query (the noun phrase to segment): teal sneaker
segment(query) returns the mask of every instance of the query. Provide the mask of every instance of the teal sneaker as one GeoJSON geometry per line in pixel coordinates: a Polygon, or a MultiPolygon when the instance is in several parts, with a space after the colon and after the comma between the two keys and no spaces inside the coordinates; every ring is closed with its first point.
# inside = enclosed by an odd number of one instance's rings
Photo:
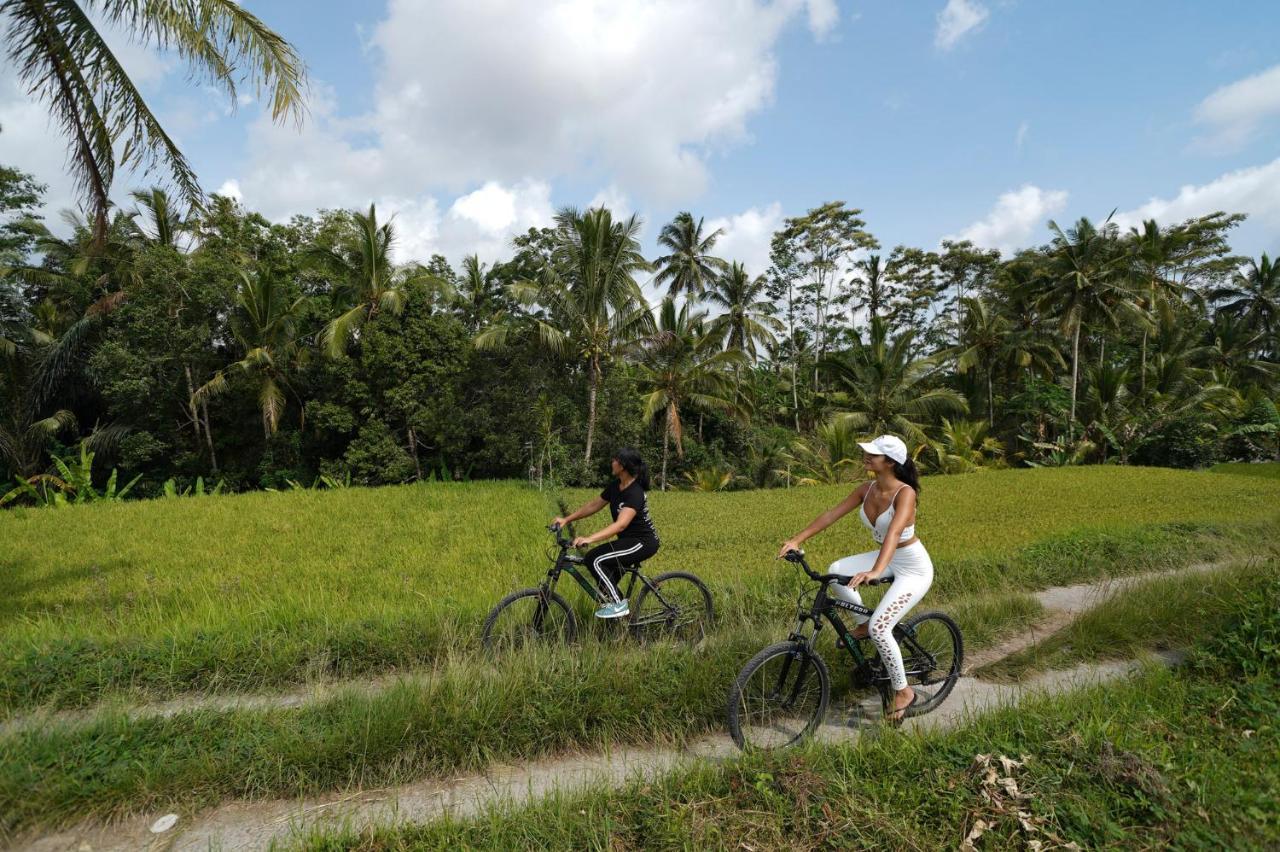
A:
{"type": "Polygon", "coordinates": [[[629,606],[628,601],[624,600],[619,602],[606,604],[596,610],[595,616],[599,618],[608,619],[624,617],[629,615],[629,606]]]}

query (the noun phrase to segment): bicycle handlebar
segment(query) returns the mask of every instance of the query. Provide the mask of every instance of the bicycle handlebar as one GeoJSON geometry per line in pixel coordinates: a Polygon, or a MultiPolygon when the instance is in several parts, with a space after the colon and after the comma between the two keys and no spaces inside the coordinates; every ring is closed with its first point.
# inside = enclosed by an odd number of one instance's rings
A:
{"type": "MultiPolygon", "coordinates": [[[[851,579],[847,576],[835,574],[818,574],[809,567],[802,550],[793,549],[787,552],[782,558],[800,566],[810,578],[819,583],[838,582],[844,583],[851,579]]],[[[865,582],[861,585],[878,585],[891,583],[893,579],[883,577],[865,582]]]]}
{"type": "Polygon", "coordinates": [[[545,528],[554,535],[557,545],[565,549],[572,547],[572,538],[562,536],[561,531],[565,528],[555,524],[550,524],[545,528]]]}

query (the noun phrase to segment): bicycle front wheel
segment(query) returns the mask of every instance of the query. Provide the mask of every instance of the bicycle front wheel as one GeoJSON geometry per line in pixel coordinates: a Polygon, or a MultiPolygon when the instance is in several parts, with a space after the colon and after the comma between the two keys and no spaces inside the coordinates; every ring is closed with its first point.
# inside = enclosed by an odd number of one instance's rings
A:
{"type": "Polygon", "coordinates": [[[963,641],[960,629],[953,619],[944,613],[933,611],[914,616],[902,622],[899,646],[908,683],[918,695],[917,703],[907,712],[907,716],[923,715],[935,709],[948,697],[960,675],[963,663],[963,641]]]}
{"type": "Polygon", "coordinates": [[[531,588],[515,592],[507,596],[490,612],[484,624],[482,635],[482,646],[489,652],[501,652],[513,650],[532,644],[562,644],[571,642],[576,638],[577,628],[576,620],[567,602],[555,592],[538,588],[531,588]]]}
{"type": "Polygon", "coordinates": [[[766,647],[747,663],[733,685],[728,701],[728,720],[731,737],[740,748],[766,750],[789,747],[813,733],[824,718],[830,697],[830,676],[824,661],[805,642],[785,641],[766,647]]]}
{"type": "Polygon", "coordinates": [[[662,574],[650,580],[651,585],[642,585],[632,612],[630,627],[635,638],[672,638],[680,641],[697,642],[705,636],[713,620],[713,607],[710,593],[700,579],[691,573],[675,571],[662,574]]]}

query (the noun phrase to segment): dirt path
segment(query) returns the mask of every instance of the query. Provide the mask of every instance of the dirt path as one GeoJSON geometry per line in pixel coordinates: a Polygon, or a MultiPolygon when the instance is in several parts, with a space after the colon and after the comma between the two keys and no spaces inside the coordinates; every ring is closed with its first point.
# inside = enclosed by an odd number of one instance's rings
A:
{"type": "MultiPolygon", "coordinates": [[[[556,791],[565,794],[608,786],[619,786],[635,778],[660,776],[702,759],[725,760],[738,752],[724,733],[701,738],[686,748],[623,748],[588,754],[572,754],[527,764],[494,766],[484,773],[354,793],[297,800],[228,803],[192,818],[182,818],[171,830],[155,836],[149,828],[161,813],[131,819],[111,827],[84,826],[28,840],[15,847],[36,852],[121,852],[146,849],[186,852],[201,850],[259,850],[295,837],[298,833],[317,829],[425,822],[448,813],[461,817],[476,815],[495,803],[510,806],[532,802],[556,791]]],[[[1082,665],[1070,670],[1050,672],[1018,685],[988,683],[967,677],[958,682],[946,704],[933,714],[908,720],[903,729],[935,730],[955,727],[967,717],[1015,702],[1031,693],[1052,694],[1123,677],[1142,664],[1135,661],[1082,665]]],[[[818,733],[819,740],[830,743],[850,743],[862,736],[876,736],[882,730],[871,713],[861,722],[840,719],[836,714],[818,733]]]]}
{"type": "MultiPolygon", "coordinates": [[[[110,852],[114,850],[257,850],[314,829],[425,822],[447,813],[463,817],[480,813],[492,805],[517,805],[534,801],[556,790],[563,793],[620,785],[633,778],[659,776],[701,759],[729,759],[738,752],[725,734],[715,732],[683,748],[619,748],[601,752],[569,754],[531,763],[490,766],[486,771],[388,788],[294,800],[229,802],[194,816],[182,816],[171,829],[155,835],[150,831],[161,812],[133,818],[109,826],[83,825],[22,840],[11,848],[47,852],[110,852]]],[[[969,716],[1016,702],[1031,693],[1056,693],[1124,677],[1143,664],[1137,660],[1080,665],[1072,669],[1046,672],[1018,684],[996,684],[964,676],[944,705],[932,714],[907,720],[904,730],[929,730],[953,728],[969,716]]],[[[1037,594],[1046,611],[1044,618],[1029,630],[975,656],[966,667],[966,672],[1026,647],[1119,590],[1160,573],[1045,590],[1037,594]]],[[[141,706],[125,710],[134,715],[168,715],[197,707],[222,708],[294,707],[338,690],[337,684],[325,690],[262,696],[225,696],[141,706]]],[[[834,709],[816,736],[823,742],[846,743],[881,732],[878,702],[875,707],[834,709]]],[[[8,723],[32,724],[39,720],[85,718],[84,713],[36,715],[8,723]]],[[[1208,563],[1183,570],[1189,572],[1205,572],[1222,566],[1208,563]]],[[[372,690],[383,682],[364,682],[372,690]]],[[[1167,664],[1176,661],[1171,655],[1162,655],[1167,664]]]]}
{"type": "Polygon", "coordinates": [[[1070,624],[1078,615],[1096,606],[1108,598],[1132,586],[1151,579],[1185,574],[1190,575],[1207,573],[1236,563],[1229,562],[1198,563],[1175,571],[1153,572],[1118,578],[1108,578],[1099,582],[1053,587],[1033,593],[1044,610],[1042,617],[1025,630],[992,647],[986,648],[966,657],[964,671],[968,675],[989,664],[1027,648],[1070,624]]]}

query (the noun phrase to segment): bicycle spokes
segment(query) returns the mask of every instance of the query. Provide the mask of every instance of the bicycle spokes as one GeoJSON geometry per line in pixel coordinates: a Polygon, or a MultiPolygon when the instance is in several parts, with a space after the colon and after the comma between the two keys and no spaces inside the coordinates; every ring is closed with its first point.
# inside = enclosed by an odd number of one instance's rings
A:
{"type": "Polygon", "coordinates": [[[735,738],[740,738],[742,744],[760,748],[773,748],[791,744],[811,732],[825,708],[827,685],[823,674],[805,651],[798,659],[790,649],[783,649],[758,660],[754,668],[745,672],[736,687],[735,738]]]}
{"type": "Polygon", "coordinates": [[[484,633],[483,644],[492,650],[509,650],[535,643],[571,641],[576,633],[572,615],[567,607],[546,589],[532,589],[510,596],[491,613],[484,633]]]}
{"type": "Polygon", "coordinates": [[[690,575],[674,573],[661,576],[652,581],[642,581],[637,595],[632,601],[631,629],[640,638],[670,638],[685,641],[697,641],[703,638],[712,618],[712,611],[709,596],[704,587],[690,575]]]}

